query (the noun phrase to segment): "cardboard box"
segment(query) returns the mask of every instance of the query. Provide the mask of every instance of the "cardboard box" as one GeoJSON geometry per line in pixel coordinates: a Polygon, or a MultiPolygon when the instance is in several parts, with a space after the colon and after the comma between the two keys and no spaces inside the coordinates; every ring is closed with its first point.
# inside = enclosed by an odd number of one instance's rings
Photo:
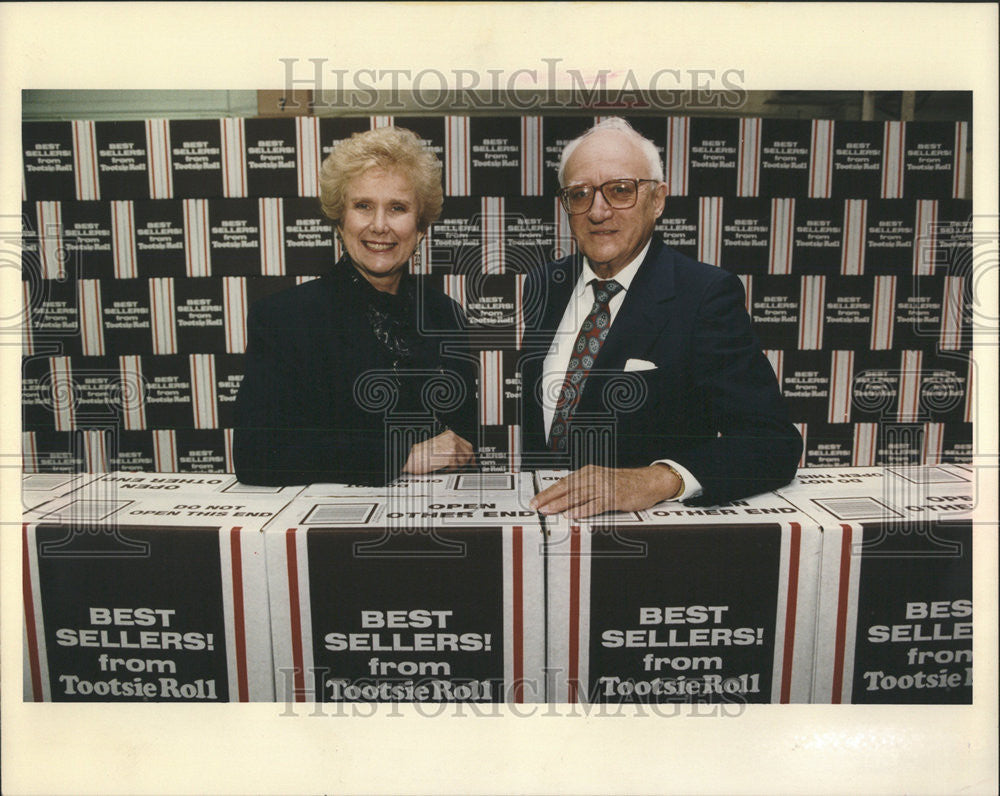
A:
{"type": "MultiPolygon", "coordinates": [[[[807,702],[811,691],[812,661],[821,540],[818,524],[782,498],[767,494],[721,506],[692,508],[670,501],[643,511],[610,513],[578,522],[561,517],[546,518],[548,697],[549,702],[807,702]]],[[[539,488],[551,484],[565,473],[546,471],[536,473],[539,488]]]]}
{"type": "Polygon", "coordinates": [[[822,524],[824,538],[813,694],[813,702],[869,704],[972,704],[972,513],[975,503],[974,472],[956,464],[924,467],[802,469],[793,483],[778,493],[822,524]]]}
{"type": "Polygon", "coordinates": [[[25,609],[24,699],[28,701],[272,701],[274,691],[262,526],[288,503],[291,495],[249,496],[216,493],[107,491],[114,483],[102,482],[25,513],[22,527],[25,609]]]}
{"type": "Polygon", "coordinates": [[[538,515],[508,494],[474,499],[406,496],[399,500],[360,496],[356,498],[299,498],[266,527],[266,540],[277,700],[289,702],[539,702],[543,700],[544,627],[542,537],[538,515]]]}

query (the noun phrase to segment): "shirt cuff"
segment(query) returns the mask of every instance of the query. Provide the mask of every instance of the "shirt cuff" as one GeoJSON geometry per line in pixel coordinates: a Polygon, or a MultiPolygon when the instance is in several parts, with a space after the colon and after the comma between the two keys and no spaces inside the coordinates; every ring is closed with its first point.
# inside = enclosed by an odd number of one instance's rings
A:
{"type": "Polygon", "coordinates": [[[698,497],[702,494],[702,487],[700,483],[690,471],[675,461],[670,459],[661,459],[653,462],[652,464],[664,464],[674,469],[681,478],[682,482],[682,487],[679,493],[668,499],[662,502],[669,502],[698,497]]]}

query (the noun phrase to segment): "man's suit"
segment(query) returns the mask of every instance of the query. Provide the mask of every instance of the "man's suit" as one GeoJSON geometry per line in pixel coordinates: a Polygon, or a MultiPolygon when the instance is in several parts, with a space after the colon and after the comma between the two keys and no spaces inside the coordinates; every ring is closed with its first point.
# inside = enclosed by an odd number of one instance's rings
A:
{"type": "Polygon", "coordinates": [[[586,383],[571,426],[572,434],[587,426],[612,428],[611,455],[602,454],[594,436],[573,461],[553,455],[547,448],[539,390],[543,361],[581,271],[582,259],[576,254],[532,271],[525,280],[523,302],[525,309],[525,355],[522,359],[522,445],[525,469],[578,467],[590,463],[614,467],[642,467],[660,459],[672,459],[689,470],[703,487],[702,503],[724,502],[775,488],[792,479],[801,453],[802,439],[790,423],[774,374],[751,328],[742,285],[737,276],[686,257],[654,239],[626,295],[586,383]],[[629,358],[653,363],[656,368],[623,372],[629,358]]]}
{"type": "Polygon", "coordinates": [[[383,484],[399,474],[411,446],[440,431],[426,405],[437,406],[436,419],[474,444],[476,415],[474,369],[462,352],[466,343],[461,308],[442,293],[413,281],[412,322],[419,332],[412,356],[419,366],[396,377],[393,372],[393,355],[377,340],[367,313],[373,290],[345,259],[324,276],[270,296],[254,304],[248,316],[244,379],[237,397],[234,454],[236,475],[244,483],[275,485],[332,482],[383,484]]]}

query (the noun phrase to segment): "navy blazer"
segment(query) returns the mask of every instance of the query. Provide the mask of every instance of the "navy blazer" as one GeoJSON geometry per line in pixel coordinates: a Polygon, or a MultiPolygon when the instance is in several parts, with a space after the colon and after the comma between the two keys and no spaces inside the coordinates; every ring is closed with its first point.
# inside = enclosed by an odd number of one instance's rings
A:
{"type": "Polygon", "coordinates": [[[427,406],[415,413],[410,405],[404,414],[398,400],[404,393],[393,379],[390,355],[376,340],[366,313],[367,301],[363,290],[351,280],[351,264],[341,260],[327,275],[269,296],[254,304],[248,313],[245,373],[235,404],[234,464],[237,477],[243,483],[277,485],[335,482],[381,485],[398,476],[412,445],[440,431],[439,421],[475,445],[477,440],[474,360],[468,350],[462,311],[448,296],[415,280],[417,326],[420,331],[420,360],[433,366],[403,374],[427,406]]]}
{"type": "Polygon", "coordinates": [[[572,460],[547,451],[539,388],[544,359],[582,269],[581,255],[572,255],[534,270],[526,276],[522,301],[525,308],[525,352],[522,361],[522,446],[525,469],[578,467],[590,463],[618,467],[639,467],[667,457],[684,466],[699,480],[705,493],[698,503],[719,503],[774,489],[792,480],[803,448],[801,437],[790,421],[772,368],[761,350],[745,307],[745,292],[738,276],[679,254],[654,238],[639,268],[587,380],[571,426],[577,448],[572,460]],[[624,372],[628,358],[652,362],[656,368],[624,372]]]}

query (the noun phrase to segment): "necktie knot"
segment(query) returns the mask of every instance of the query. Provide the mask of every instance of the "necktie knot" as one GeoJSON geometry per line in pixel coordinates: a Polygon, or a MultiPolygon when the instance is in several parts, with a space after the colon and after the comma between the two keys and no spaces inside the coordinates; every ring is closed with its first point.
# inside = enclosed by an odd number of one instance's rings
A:
{"type": "Polygon", "coordinates": [[[609,280],[598,280],[596,279],[591,281],[594,290],[595,300],[600,306],[605,307],[609,304],[612,297],[622,289],[622,285],[613,279],[609,280]]]}

